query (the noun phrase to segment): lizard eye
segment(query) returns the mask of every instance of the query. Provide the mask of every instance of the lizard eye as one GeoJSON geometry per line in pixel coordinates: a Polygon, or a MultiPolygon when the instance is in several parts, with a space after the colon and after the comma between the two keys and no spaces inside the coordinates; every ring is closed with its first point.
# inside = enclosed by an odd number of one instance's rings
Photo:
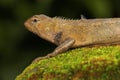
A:
{"type": "Polygon", "coordinates": [[[32,20],[32,23],[36,23],[41,20],[38,20],[40,19],[35,18],[32,20]]]}
{"type": "Polygon", "coordinates": [[[37,22],[39,21],[36,19],[31,20],[36,23],[37,22]]]}
{"type": "Polygon", "coordinates": [[[41,21],[39,19],[35,18],[31,20],[32,25],[34,25],[38,23],[38,21],[41,21]]]}
{"type": "Polygon", "coordinates": [[[35,20],[34,18],[33,22],[37,22],[36,18],[35,20]]]}

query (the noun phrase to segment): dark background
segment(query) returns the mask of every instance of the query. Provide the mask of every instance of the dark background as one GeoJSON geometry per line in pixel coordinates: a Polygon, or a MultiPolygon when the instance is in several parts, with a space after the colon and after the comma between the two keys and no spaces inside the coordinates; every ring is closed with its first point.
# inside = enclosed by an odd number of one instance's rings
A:
{"type": "Polygon", "coordinates": [[[60,16],[73,19],[80,19],[80,15],[82,14],[86,16],[86,18],[105,18],[120,17],[120,0],[0,0],[0,80],[14,80],[16,76],[22,72],[36,57],[45,55],[46,54],[52,51],[56,46],[42,39],[25,29],[24,24],[25,20],[32,16],[36,14],[44,14],[52,17],[56,16],[60,16]]]}

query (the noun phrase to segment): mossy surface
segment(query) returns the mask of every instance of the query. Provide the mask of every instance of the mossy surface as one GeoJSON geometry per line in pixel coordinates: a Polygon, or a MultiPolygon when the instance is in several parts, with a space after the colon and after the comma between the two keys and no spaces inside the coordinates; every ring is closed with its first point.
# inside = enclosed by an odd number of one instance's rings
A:
{"type": "Polygon", "coordinates": [[[16,77],[16,80],[119,80],[120,78],[120,46],[101,46],[103,47],[83,48],[79,48],[71,50],[68,51],[55,57],[47,59],[44,59],[37,62],[33,63],[26,68],[20,75],[16,77]]]}

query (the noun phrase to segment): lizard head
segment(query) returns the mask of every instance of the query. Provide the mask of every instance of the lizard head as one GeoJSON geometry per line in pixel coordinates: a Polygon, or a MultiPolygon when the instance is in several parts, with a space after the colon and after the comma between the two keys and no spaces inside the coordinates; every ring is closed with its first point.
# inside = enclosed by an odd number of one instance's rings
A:
{"type": "Polygon", "coordinates": [[[55,25],[52,19],[52,18],[49,17],[45,15],[41,14],[42,15],[35,15],[27,20],[24,24],[27,29],[32,32],[36,34],[40,37],[54,43],[54,36],[55,34],[54,29],[55,25]]]}

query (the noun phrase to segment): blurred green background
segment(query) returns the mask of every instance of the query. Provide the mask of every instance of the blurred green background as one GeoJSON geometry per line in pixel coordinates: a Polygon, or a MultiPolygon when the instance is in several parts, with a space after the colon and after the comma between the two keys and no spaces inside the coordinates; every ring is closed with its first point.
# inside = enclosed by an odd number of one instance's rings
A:
{"type": "Polygon", "coordinates": [[[81,14],[85,15],[88,18],[105,18],[120,17],[120,0],[0,0],[0,80],[14,80],[16,76],[22,72],[35,58],[39,56],[43,56],[47,54],[53,50],[56,46],[42,39],[25,29],[24,24],[25,20],[32,16],[36,14],[45,14],[52,17],[56,16],[60,16],[73,19],[79,19],[81,14]]]}

